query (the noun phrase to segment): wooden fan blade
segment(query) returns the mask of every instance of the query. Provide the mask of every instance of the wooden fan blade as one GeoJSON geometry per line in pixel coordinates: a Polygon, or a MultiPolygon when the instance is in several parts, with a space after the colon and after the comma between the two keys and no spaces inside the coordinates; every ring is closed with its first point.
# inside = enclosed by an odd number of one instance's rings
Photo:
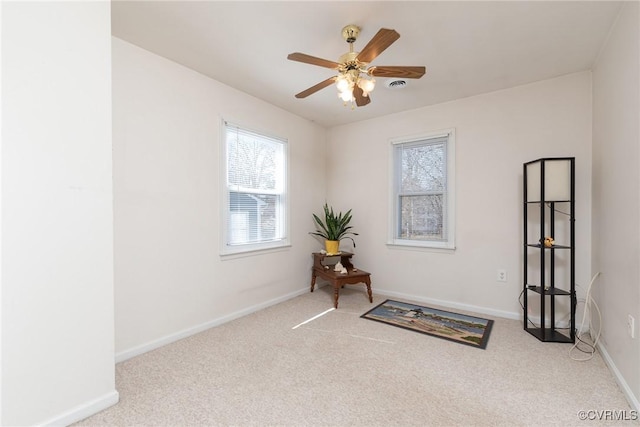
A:
{"type": "Polygon", "coordinates": [[[296,98],[304,98],[330,85],[335,81],[336,77],[331,77],[295,95],[296,98]]]}
{"type": "Polygon", "coordinates": [[[418,79],[422,77],[426,72],[426,68],[423,66],[378,66],[370,68],[369,72],[370,74],[376,77],[394,77],[409,78],[418,79]]]}
{"type": "Polygon", "coordinates": [[[337,69],[341,65],[336,62],[323,59],[297,52],[295,52],[288,55],[287,59],[291,60],[310,64],[333,69],[337,69]]]}
{"type": "Polygon", "coordinates": [[[353,90],[353,94],[355,99],[356,105],[359,107],[364,106],[370,103],[371,102],[370,95],[365,97],[363,91],[359,86],[355,85],[353,90]]]}
{"type": "Polygon", "coordinates": [[[360,62],[370,63],[401,36],[395,30],[382,28],[376,34],[362,50],[358,55],[357,58],[360,62]]]}

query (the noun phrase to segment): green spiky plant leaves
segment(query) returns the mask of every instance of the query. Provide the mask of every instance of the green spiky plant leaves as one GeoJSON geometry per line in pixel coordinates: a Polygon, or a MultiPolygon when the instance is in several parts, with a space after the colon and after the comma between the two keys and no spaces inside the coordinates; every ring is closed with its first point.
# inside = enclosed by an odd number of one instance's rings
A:
{"type": "Polygon", "coordinates": [[[316,225],[316,232],[310,232],[310,234],[321,237],[327,240],[338,241],[345,239],[350,239],[353,243],[354,249],[356,246],[355,241],[349,235],[357,236],[359,234],[351,231],[350,231],[353,227],[349,225],[352,217],[350,208],[346,213],[339,212],[337,215],[331,206],[331,209],[325,202],[324,209],[324,222],[320,217],[315,214],[312,214],[316,225]]]}

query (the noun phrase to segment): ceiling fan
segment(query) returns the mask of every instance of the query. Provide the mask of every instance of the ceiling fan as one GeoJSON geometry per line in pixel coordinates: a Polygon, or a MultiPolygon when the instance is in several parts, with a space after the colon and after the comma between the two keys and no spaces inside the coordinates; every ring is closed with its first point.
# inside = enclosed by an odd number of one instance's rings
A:
{"type": "Polygon", "coordinates": [[[372,61],[400,37],[399,33],[392,29],[381,28],[376,34],[360,52],[354,52],[353,45],[359,35],[361,28],[355,25],[347,25],[342,30],[342,36],[349,45],[349,52],[344,54],[335,62],[297,52],[289,54],[287,59],[336,70],[338,74],[323,81],[295,95],[296,98],[304,98],[324,88],[329,86],[335,82],[339,92],[338,96],[346,103],[350,101],[353,107],[353,101],[359,107],[369,104],[371,100],[369,95],[375,87],[375,77],[395,77],[419,79],[425,74],[426,70],[424,66],[368,66],[372,61]]]}

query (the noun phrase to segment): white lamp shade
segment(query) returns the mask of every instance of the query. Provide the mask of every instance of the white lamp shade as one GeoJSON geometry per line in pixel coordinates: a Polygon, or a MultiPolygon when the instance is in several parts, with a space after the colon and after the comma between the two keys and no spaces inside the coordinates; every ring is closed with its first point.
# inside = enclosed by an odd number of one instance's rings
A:
{"type": "Polygon", "coordinates": [[[549,158],[542,159],[526,164],[527,192],[527,202],[534,202],[543,201],[547,202],[563,201],[567,201],[571,199],[571,163],[571,158],[549,158]],[[541,172],[544,166],[544,194],[541,194],[541,172]]]}
{"type": "Polygon", "coordinates": [[[374,90],[375,86],[375,81],[372,79],[360,79],[358,84],[363,91],[363,92],[368,93],[372,92],[374,90]]]}
{"type": "Polygon", "coordinates": [[[352,92],[351,92],[347,90],[347,91],[340,92],[338,95],[344,102],[349,102],[353,100],[353,97],[352,92]]]}
{"type": "Polygon", "coordinates": [[[337,78],[336,86],[339,92],[343,92],[349,89],[350,87],[350,83],[345,77],[341,76],[337,78]]]}

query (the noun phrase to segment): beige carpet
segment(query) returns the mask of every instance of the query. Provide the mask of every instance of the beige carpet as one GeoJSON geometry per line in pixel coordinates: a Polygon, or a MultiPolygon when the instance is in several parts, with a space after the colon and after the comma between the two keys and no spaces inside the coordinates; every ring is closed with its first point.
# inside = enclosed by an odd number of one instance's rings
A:
{"type": "Polygon", "coordinates": [[[374,293],[374,304],[368,303],[363,286],[342,289],[339,308],[295,329],[296,325],[333,307],[330,287],[323,288],[118,364],[115,372],[121,403],[81,422],[77,425],[158,426],[458,426],[640,425],[631,421],[580,421],[578,411],[632,411],[599,354],[589,362],[575,362],[568,357],[569,344],[543,343],[523,331],[521,322],[496,318],[486,351],[360,318],[363,313],[387,298],[374,293]]]}

